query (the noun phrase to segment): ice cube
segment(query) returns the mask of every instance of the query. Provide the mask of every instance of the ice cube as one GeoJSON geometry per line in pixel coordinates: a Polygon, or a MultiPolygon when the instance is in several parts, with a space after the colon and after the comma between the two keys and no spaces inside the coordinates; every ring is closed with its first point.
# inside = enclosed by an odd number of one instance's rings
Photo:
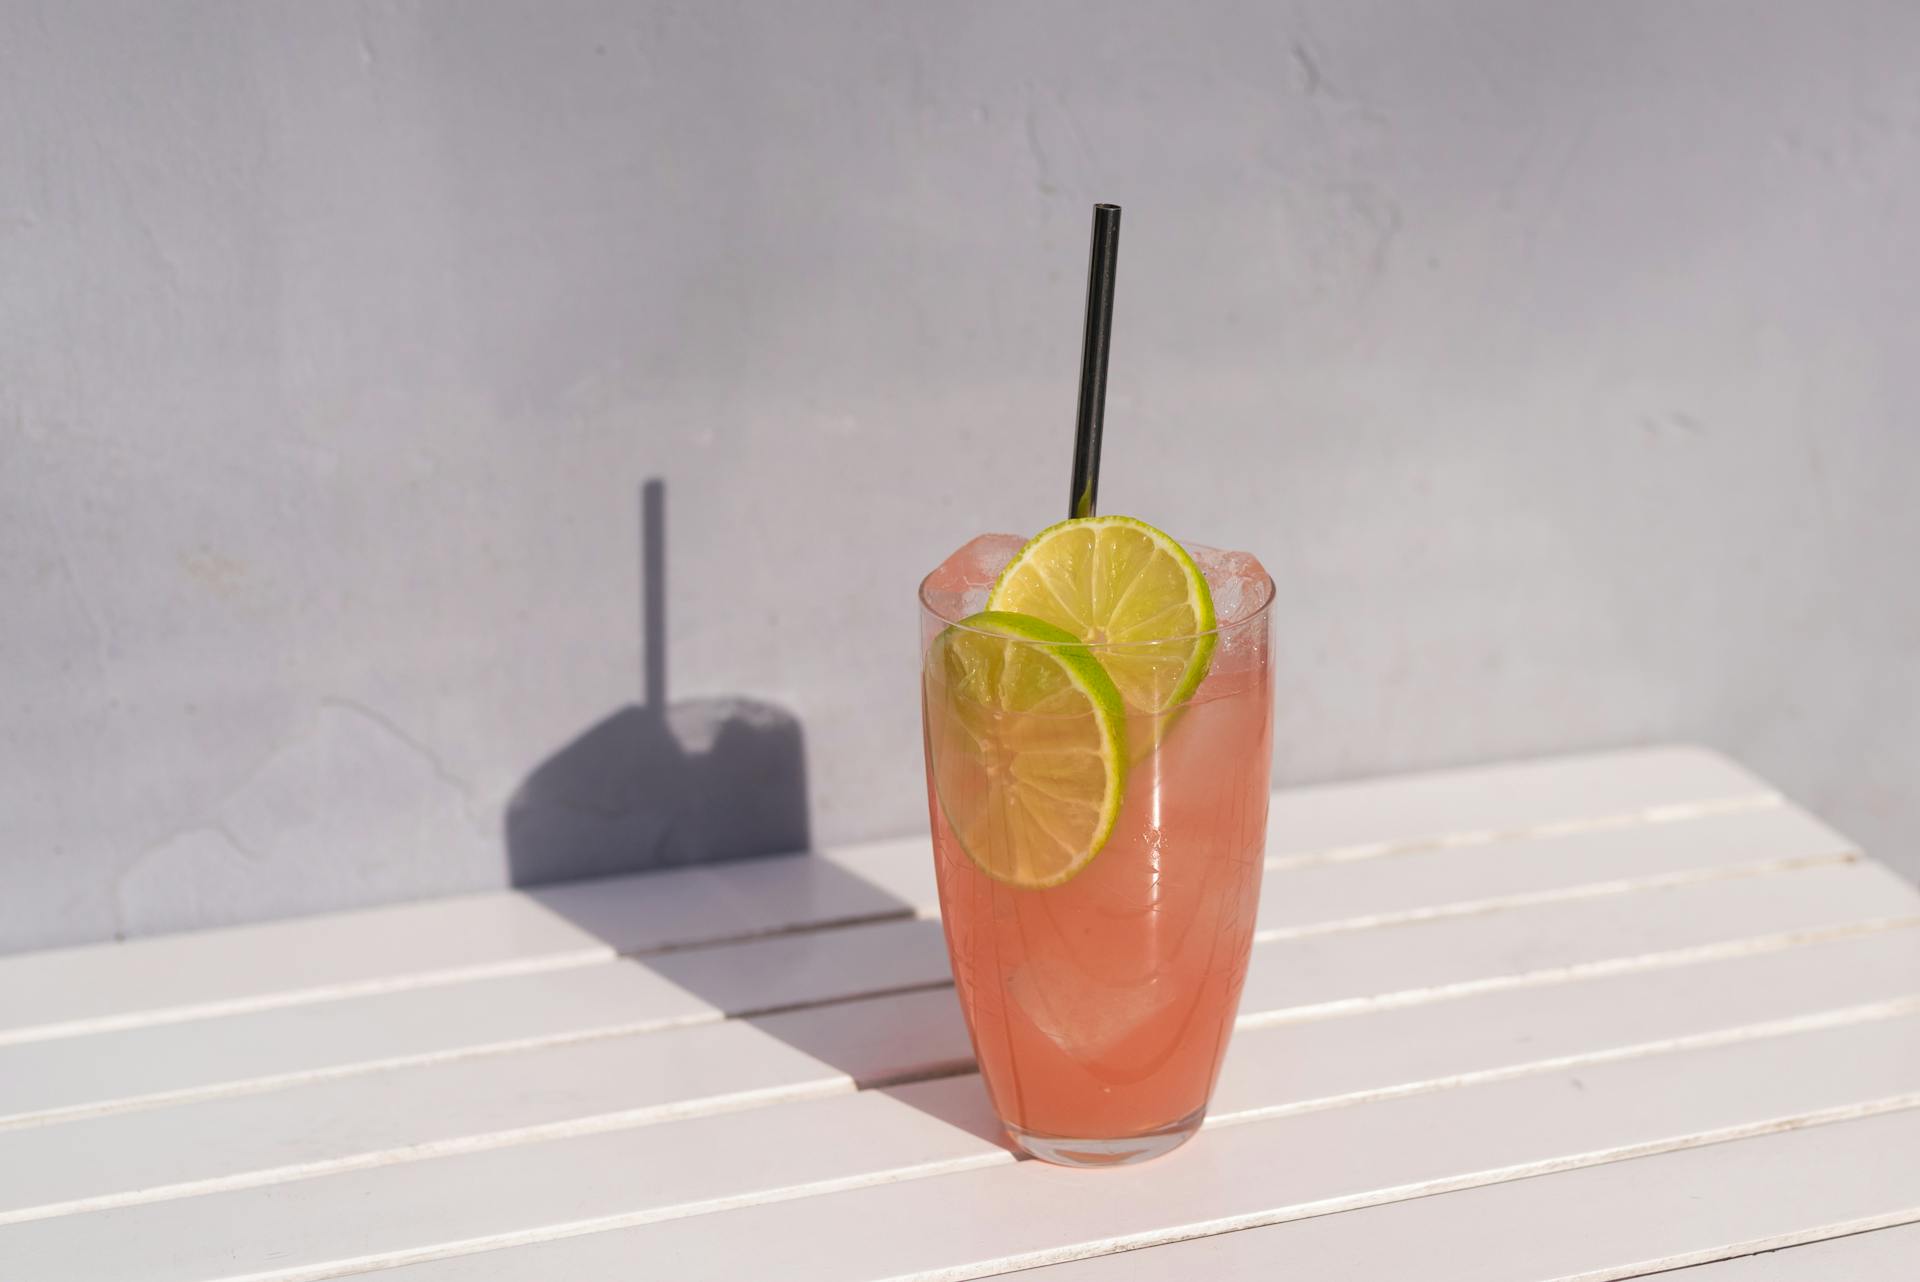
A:
{"type": "Polygon", "coordinates": [[[1266,604],[1271,590],[1267,572],[1256,557],[1247,552],[1222,550],[1198,545],[1186,545],[1188,550],[1208,582],[1218,626],[1225,628],[1250,616],[1266,604]]]}
{"type": "MultiPolygon", "coordinates": [[[[1050,957],[1030,953],[1027,963],[1015,967],[1005,980],[1010,1003],[1071,1058],[1097,1061],[1121,1041],[1153,1025],[1182,996],[1179,985],[1163,974],[1150,977],[1144,982],[1104,983],[1067,956],[1050,957]]],[[[1159,1041],[1172,1040],[1163,1028],[1159,1041]]]]}
{"type": "Polygon", "coordinates": [[[1267,661],[1269,628],[1266,621],[1258,617],[1273,591],[1266,571],[1257,558],[1248,553],[1188,545],[1188,549],[1208,581],[1220,633],[1204,689],[1216,697],[1233,691],[1249,679],[1257,680],[1267,661]]]}
{"type": "Polygon", "coordinates": [[[1027,540],[1023,536],[1008,534],[983,534],[966,543],[946,558],[926,579],[922,589],[923,600],[936,615],[948,622],[958,621],[985,608],[986,599],[1000,572],[1027,540]]]}

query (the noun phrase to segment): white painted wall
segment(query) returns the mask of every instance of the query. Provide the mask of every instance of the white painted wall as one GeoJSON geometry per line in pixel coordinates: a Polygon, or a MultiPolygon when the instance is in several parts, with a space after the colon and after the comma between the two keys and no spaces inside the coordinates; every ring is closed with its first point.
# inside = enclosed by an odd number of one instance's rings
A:
{"type": "Polygon", "coordinates": [[[739,721],[720,694],[777,704],[803,726],[814,836],[830,840],[904,831],[924,821],[913,675],[915,577],[975,530],[1030,530],[1062,514],[1089,203],[1126,205],[1104,500],[1192,538],[1261,552],[1281,584],[1280,780],[1302,781],[1677,737],[1721,746],[1809,801],[1911,875],[1920,871],[1920,423],[1920,9],[1908,4],[950,5],[0,3],[0,949],[41,946],[502,884],[506,803],[543,759],[641,696],[638,485],[666,481],[670,709],[616,725],[675,747],[739,721]]]}

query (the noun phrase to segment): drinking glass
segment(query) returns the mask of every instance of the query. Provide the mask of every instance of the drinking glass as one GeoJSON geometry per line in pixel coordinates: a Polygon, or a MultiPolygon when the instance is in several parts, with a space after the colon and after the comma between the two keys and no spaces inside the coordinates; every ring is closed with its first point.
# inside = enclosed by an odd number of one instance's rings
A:
{"type": "MultiPolygon", "coordinates": [[[[1092,1167],[1144,1160],[1172,1150],[1199,1129],[1230,1036],[1250,954],[1263,864],[1272,727],[1271,580],[1250,556],[1194,551],[1211,582],[1223,557],[1239,556],[1241,583],[1214,583],[1216,600],[1233,599],[1215,629],[1211,667],[1191,697],[1158,716],[1127,710],[1128,767],[1119,816],[1096,856],[1061,885],[1024,889],[985,871],[1019,862],[1014,851],[966,851],[943,809],[939,722],[950,699],[934,642],[965,612],[950,566],[935,571],[921,587],[923,719],[926,730],[928,801],[942,917],[956,987],[984,1083],[1000,1120],[1020,1149],[1054,1163],[1092,1167]]],[[[973,841],[1014,841],[1012,828],[987,826],[973,841]]],[[[1145,643],[1188,654],[1195,637],[1145,643]]],[[[1089,643],[1085,651],[1103,659],[1112,647],[1089,643]]]]}

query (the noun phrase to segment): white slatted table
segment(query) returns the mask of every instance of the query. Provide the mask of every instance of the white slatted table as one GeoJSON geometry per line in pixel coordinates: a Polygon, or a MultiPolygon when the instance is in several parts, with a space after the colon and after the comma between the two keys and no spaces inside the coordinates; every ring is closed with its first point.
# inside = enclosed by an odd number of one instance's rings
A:
{"type": "Polygon", "coordinates": [[[1170,1157],[1132,1169],[1075,1173],[1015,1159],[996,1138],[948,981],[925,839],[0,960],[0,1281],[280,1282],[373,1274],[403,1282],[583,1282],[590,1279],[960,1279],[1033,1268],[1044,1282],[1260,1278],[1478,1280],[1617,1279],[1691,1266],[1699,1282],[1920,1279],[1920,894],[1736,766],[1697,748],[1663,748],[1277,793],[1258,938],[1238,1030],[1205,1133],[1170,1157]]]}

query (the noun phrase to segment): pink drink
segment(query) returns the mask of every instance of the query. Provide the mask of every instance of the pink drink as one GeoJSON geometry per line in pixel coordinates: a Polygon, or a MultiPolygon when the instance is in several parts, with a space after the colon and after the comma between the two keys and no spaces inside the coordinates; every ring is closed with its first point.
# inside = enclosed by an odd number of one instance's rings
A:
{"type": "MultiPolygon", "coordinates": [[[[1208,674],[1192,697],[1166,719],[1130,716],[1131,763],[1121,813],[1105,845],[1087,866],[1063,884],[1040,889],[1019,888],[987,875],[962,849],[944,815],[929,770],[929,805],[943,921],[956,983],[980,1068],[998,1114],[1022,1148],[1050,1160],[1083,1165],[1139,1160],[1172,1149],[1198,1129],[1230,1035],[1249,956],[1262,868],[1272,725],[1269,616],[1272,582],[1252,556],[1194,550],[1215,596],[1219,638],[1208,674]]],[[[998,571],[1022,540],[987,535],[955,553],[922,586],[924,644],[979,606],[998,571]]],[[[928,664],[923,702],[929,719],[941,715],[940,674],[928,664]]]]}

